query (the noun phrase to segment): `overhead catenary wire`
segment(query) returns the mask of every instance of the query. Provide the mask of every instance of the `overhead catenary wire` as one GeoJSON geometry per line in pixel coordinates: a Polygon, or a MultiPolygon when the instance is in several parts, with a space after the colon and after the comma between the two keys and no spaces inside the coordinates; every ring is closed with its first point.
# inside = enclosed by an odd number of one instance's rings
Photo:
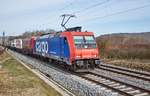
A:
{"type": "MultiPolygon", "coordinates": [[[[106,1],[96,3],[85,8],[84,8],[81,10],[76,11],[71,14],[73,14],[82,13],[80,12],[87,11],[88,10],[96,7],[104,4],[108,2],[110,0],[104,0],[106,1]]],[[[66,9],[68,7],[73,6],[73,5],[76,0],[74,0],[71,2],[66,6],[61,9],[62,10],[66,9]]],[[[59,9],[59,11],[60,11],[60,10],[59,9]]],[[[49,21],[49,23],[50,23],[50,22],[49,21]]],[[[47,22],[47,24],[48,24],[48,23],[47,22]]]]}
{"type": "Polygon", "coordinates": [[[104,0],[106,1],[96,3],[92,5],[82,9],[77,11],[73,12],[73,14],[77,14],[88,10],[96,7],[104,4],[108,2],[110,0],[104,0]]]}
{"type": "Polygon", "coordinates": [[[60,9],[59,11],[65,10],[67,8],[71,6],[75,3],[76,0],[74,0],[67,5],[60,9]]]}
{"type": "MultiPolygon", "coordinates": [[[[59,18],[55,19],[53,18],[52,20],[42,24],[34,24],[34,28],[25,28],[29,30],[25,30],[27,31],[34,30],[38,30],[42,29],[43,26],[43,29],[45,25],[45,27],[51,25],[52,25],[53,22],[57,22],[55,21],[59,18]]],[[[72,0],[72,2],[70,2],[65,6],[62,8],[56,11],[59,11],[57,12],[64,10],[69,7],[73,5],[73,3],[76,3],[74,2],[78,0],[72,0]]],[[[49,27],[45,28],[48,29],[48,28],[49,27]]]]}
{"type": "Polygon", "coordinates": [[[106,18],[107,17],[111,17],[112,16],[121,14],[126,13],[133,11],[134,11],[148,7],[150,7],[150,4],[146,4],[146,5],[141,6],[133,8],[132,8],[125,10],[117,12],[116,12],[102,16],[98,16],[94,18],[88,19],[88,21],[100,19],[106,18]]]}
{"type": "MultiPolygon", "coordinates": [[[[125,10],[121,11],[108,14],[103,16],[99,16],[92,18],[88,19],[88,21],[91,20],[95,20],[109,17],[116,15],[122,14],[125,13],[132,11],[141,9],[147,7],[149,7],[150,5],[150,4],[148,4],[146,5],[140,6],[138,7],[125,10]]],[[[111,0],[104,0],[106,1],[96,3],[87,7],[80,10],[74,12],[73,14],[75,14],[87,11],[90,9],[97,7],[109,2],[111,0]]],[[[69,3],[69,5],[65,7],[71,6],[72,6],[72,5],[75,0],[73,2],[69,3]]],[[[47,23],[44,25],[51,23],[51,22],[47,23]]]]}

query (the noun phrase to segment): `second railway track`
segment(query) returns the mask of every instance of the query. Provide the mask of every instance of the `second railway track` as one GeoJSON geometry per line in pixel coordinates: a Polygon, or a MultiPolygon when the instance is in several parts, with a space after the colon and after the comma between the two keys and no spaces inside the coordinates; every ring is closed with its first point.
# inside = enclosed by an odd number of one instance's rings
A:
{"type": "Polygon", "coordinates": [[[131,85],[124,82],[118,81],[114,79],[110,78],[107,77],[99,74],[95,72],[91,71],[92,72],[89,72],[85,74],[80,75],[81,77],[90,81],[97,84],[102,85],[105,87],[110,89],[121,94],[121,95],[130,96],[150,96],[150,91],[146,89],[137,87],[138,86],[131,85]]]}
{"type": "Polygon", "coordinates": [[[116,66],[105,64],[101,64],[101,66],[99,66],[99,70],[100,69],[113,72],[116,73],[121,74],[132,77],[143,80],[150,82],[150,73],[146,72],[143,72],[129,69],[116,66]]]}

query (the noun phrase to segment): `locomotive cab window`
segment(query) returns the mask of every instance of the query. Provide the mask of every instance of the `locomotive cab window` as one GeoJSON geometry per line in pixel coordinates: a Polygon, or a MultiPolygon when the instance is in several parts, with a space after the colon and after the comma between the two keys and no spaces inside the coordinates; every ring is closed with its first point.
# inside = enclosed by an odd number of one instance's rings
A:
{"type": "Polygon", "coordinates": [[[96,43],[94,37],[95,36],[84,36],[85,42],[85,43],[84,47],[87,48],[96,48],[96,43]]]}
{"type": "Polygon", "coordinates": [[[77,49],[90,48],[96,48],[96,43],[94,37],[95,36],[73,36],[75,46],[77,49]]]}
{"type": "Polygon", "coordinates": [[[73,39],[74,39],[74,43],[76,48],[79,49],[83,48],[83,45],[84,41],[83,36],[74,36],[73,39]]]}
{"type": "Polygon", "coordinates": [[[74,36],[74,43],[77,44],[82,44],[84,41],[83,36],[74,36]]]}

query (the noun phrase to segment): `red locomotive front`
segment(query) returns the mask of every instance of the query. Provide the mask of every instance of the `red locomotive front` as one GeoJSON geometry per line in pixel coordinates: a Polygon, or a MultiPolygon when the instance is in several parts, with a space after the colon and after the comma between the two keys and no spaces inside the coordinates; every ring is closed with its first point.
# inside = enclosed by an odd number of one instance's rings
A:
{"type": "Polygon", "coordinates": [[[79,32],[71,31],[67,31],[62,33],[62,36],[66,37],[68,43],[70,48],[69,47],[70,51],[70,63],[72,64],[73,70],[80,69],[91,69],[96,68],[94,67],[100,64],[99,56],[98,47],[97,47],[95,38],[93,32],[79,32]]]}

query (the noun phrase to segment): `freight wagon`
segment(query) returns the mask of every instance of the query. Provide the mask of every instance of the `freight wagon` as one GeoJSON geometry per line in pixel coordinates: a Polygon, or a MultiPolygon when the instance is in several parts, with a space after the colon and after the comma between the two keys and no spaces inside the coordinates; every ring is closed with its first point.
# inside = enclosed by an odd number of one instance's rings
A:
{"type": "Polygon", "coordinates": [[[10,48],[14,50],[16,50],[20,52],[22,49],[22,39],[14,39],[10,41],[10,48]]]}
{"type": "Polygon", "coordinates": [[[25,54],[32,55],[33,53],[34,46],[35,44],[34,45],[35,41],[35,37],[30,37],[32,38],[28,38],[22,39],[22,52],[25,54]]]}

